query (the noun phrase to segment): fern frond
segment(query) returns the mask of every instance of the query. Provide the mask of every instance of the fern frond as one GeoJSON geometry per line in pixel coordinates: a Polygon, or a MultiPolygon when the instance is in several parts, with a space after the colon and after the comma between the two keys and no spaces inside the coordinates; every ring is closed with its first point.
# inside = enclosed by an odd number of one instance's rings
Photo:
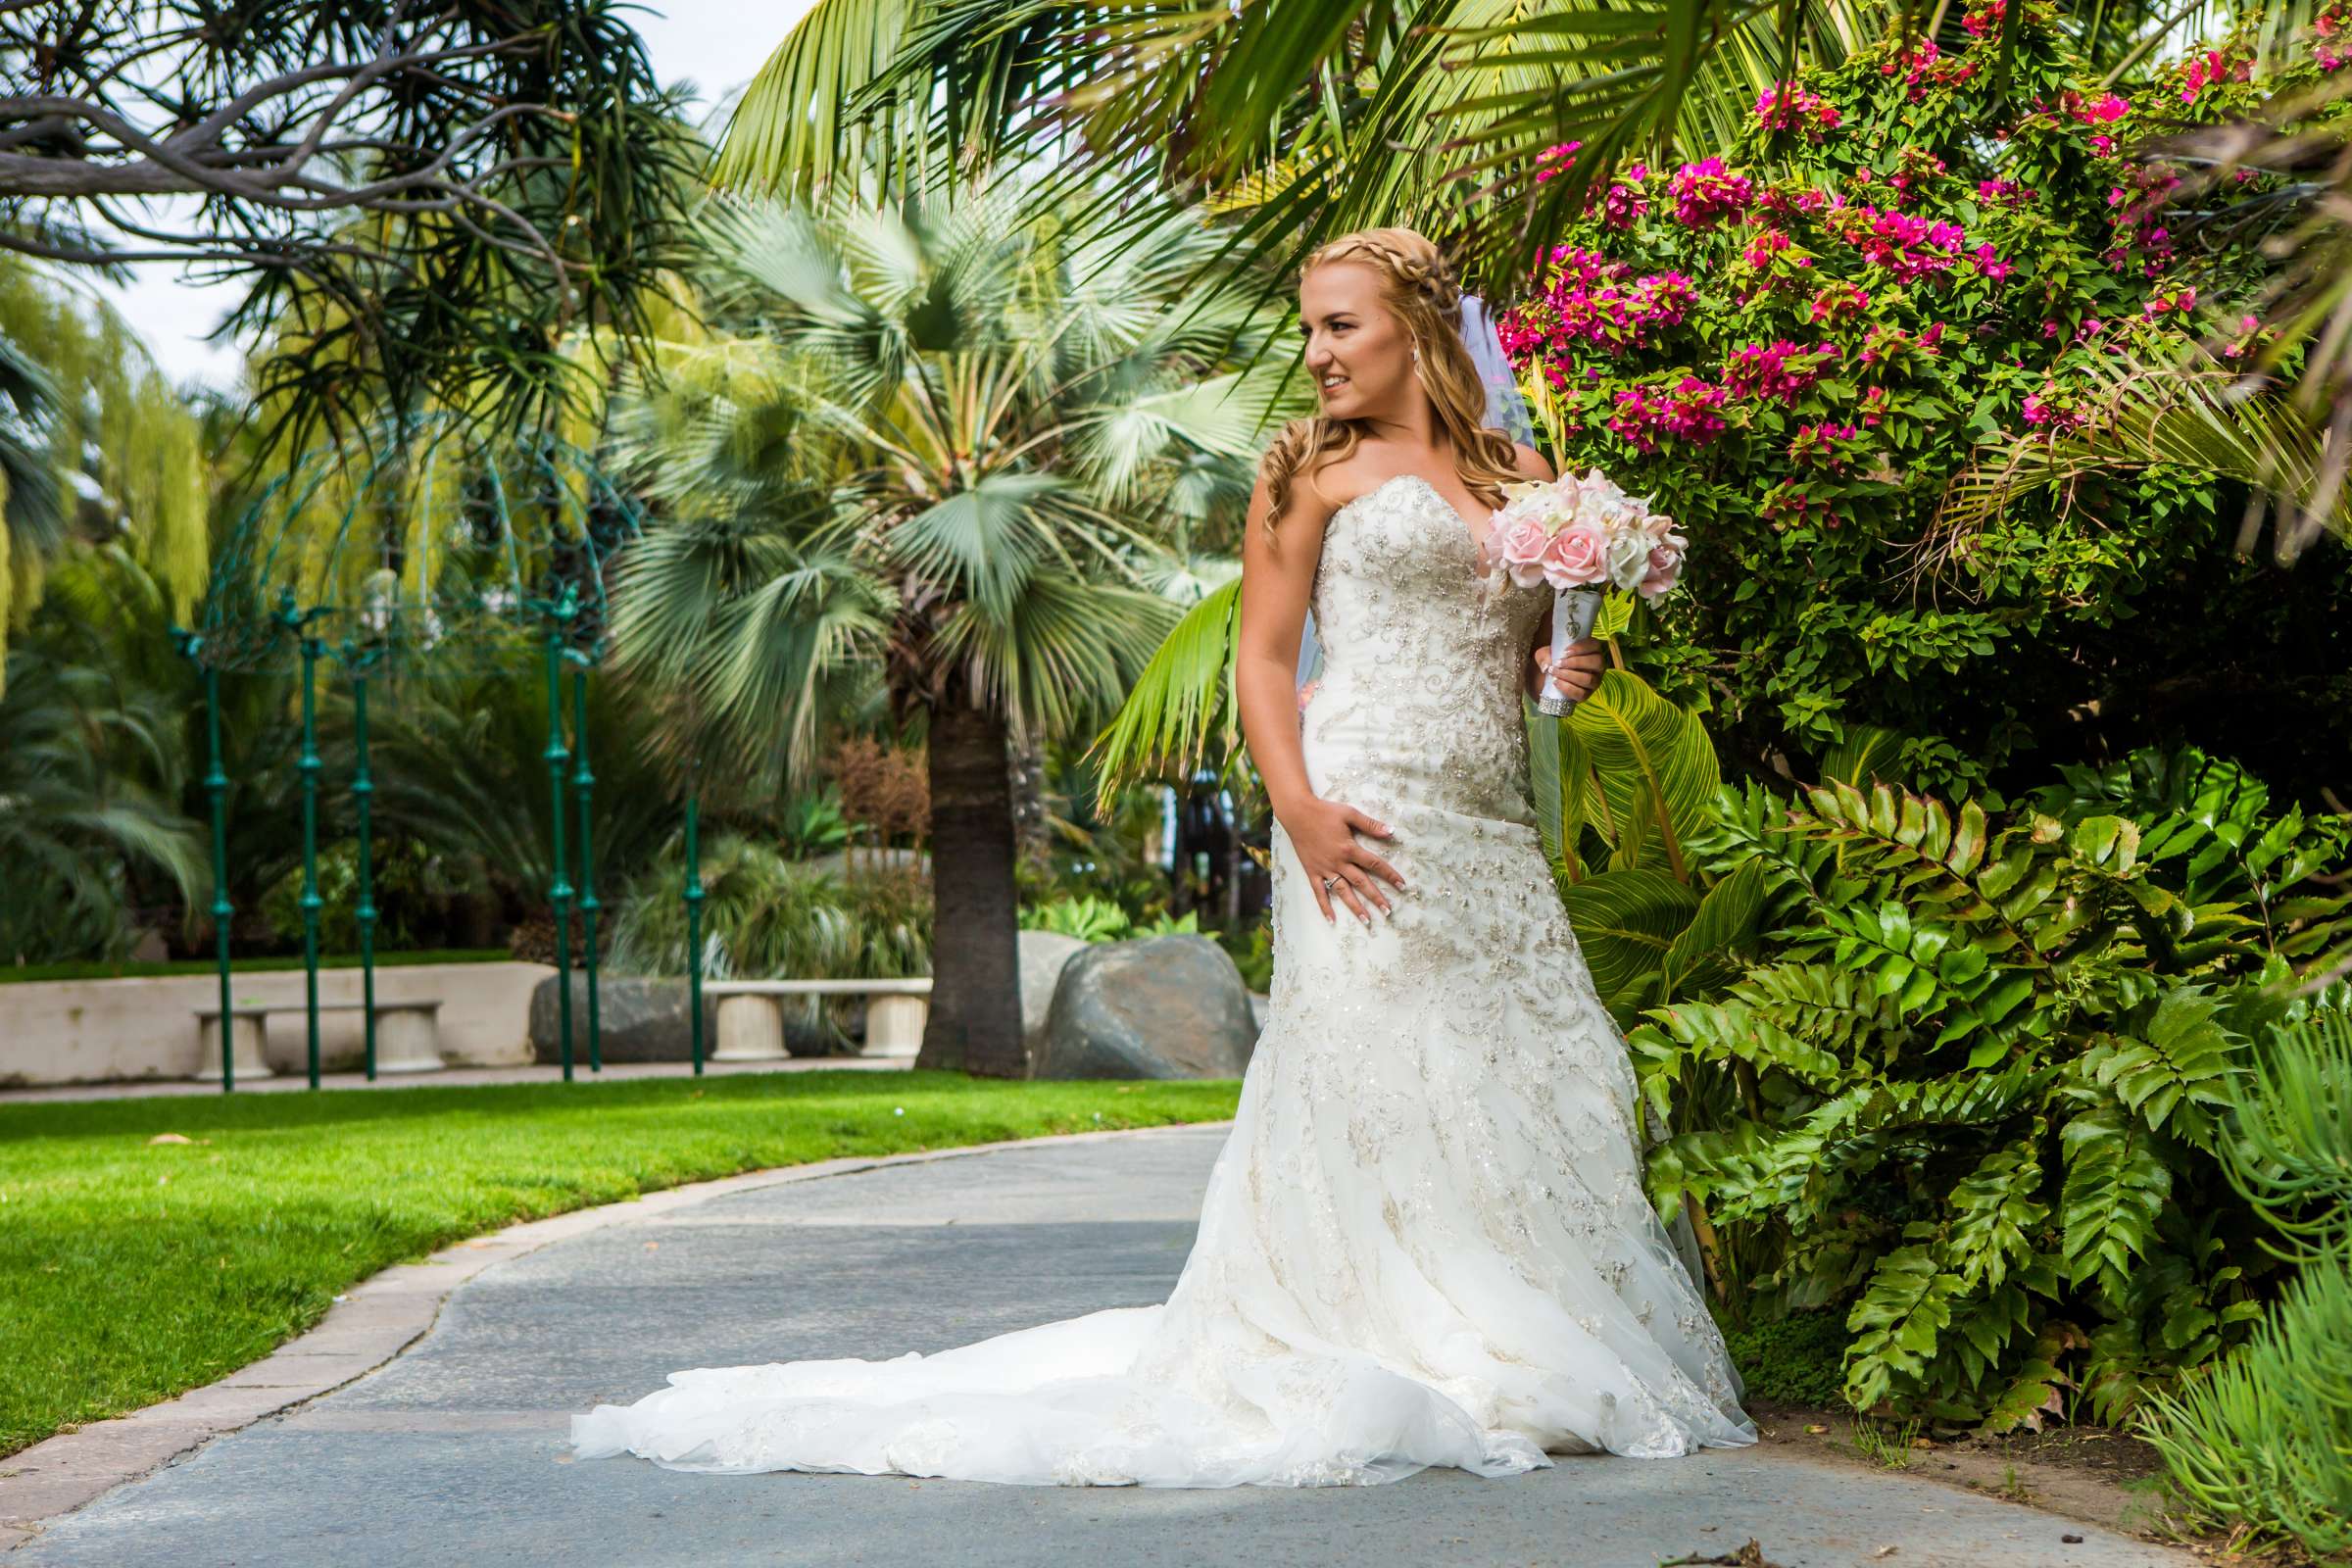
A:
{"type": "Polygon", "coordinates": [[[2124,1296],[2132,1267],[2153,1247],[2158,1222],[2172,1192],[2173,1171],[2151,1143],[2151,1136],[2122,1103],[2113,1102],[2074,1115],[2060,1135],[2067,1166],[2061,1202],[2063,1255],[2070,1283],[2080,1284],[2097,1275],[2116,1297],[2124,1296]]]}

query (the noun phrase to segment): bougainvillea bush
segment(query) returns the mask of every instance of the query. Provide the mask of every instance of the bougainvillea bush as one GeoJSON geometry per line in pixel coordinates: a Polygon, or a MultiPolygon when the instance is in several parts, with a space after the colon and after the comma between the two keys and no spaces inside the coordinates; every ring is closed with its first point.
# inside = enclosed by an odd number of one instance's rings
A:
{"type": "MultiPolygon", "coordinates": [[[[2296,570],[2231,553],[2243,499],[2185,472],[2160,468],[2023,499],[1986,526],[1959,535],[1937,522],[1952,478],[2022,431],[2075,431],[2087,416],[2088,365],[2107,354],[2228,365],[2258,339],[2244,306],[2267,266],[2243,238],[2221,247],[2185,239],[2167,168],[2130,156],[2135,138],[2184,120],[2219,116],[2259,91],[2234,46],[2203,51],[2112,92],[2090,82],[2043,14],[2024,15],[2007,83],[1994,81],[1995,10],[1964,15],[1948,43],[1897,36],[1762,96],[1738,146],[1673,167],[1628,167],[1600,189],[1500,328],[1568,466],[1600,467],[1679,517],[1693,542],[1687,584],[1645,655],[1676,696],[1711,698],[1728,761],[1810,778],[1838,748],[1871,734],[1894,775],[1942,790],[2037,781],[2054,764],[2117,756],[2141,743],[2190,741],[2234,755],[2295,791],[2315,752],[2343,753],[2343,563],[2308,558],[2296,570]]],[[[1548,175],[1577,156],[1567,143],[1546,153],[1548,175]]]]}

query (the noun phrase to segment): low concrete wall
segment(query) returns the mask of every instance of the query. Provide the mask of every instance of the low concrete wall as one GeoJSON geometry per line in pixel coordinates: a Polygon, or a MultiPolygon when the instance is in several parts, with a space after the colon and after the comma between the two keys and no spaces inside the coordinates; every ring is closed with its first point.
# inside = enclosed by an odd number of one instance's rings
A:
{"type": "MultiPolygon", "coordinates": [[[[209,975],[0,984],[0,1087],[190,1077],[196,1069],[199,1047],[195,1008],[218,1005],[218,980],[209,975]]],[[[497,962],[378,968],[375,975],[378,1000],[438,999],[441,1054],[452,1065],[511,1065],[530,1062],[529,1007],[532,991],[555,969],[538,963],[497,962]]],[[[306,1069],[305,975],[300,969],[236,974],[231,986],[237,1004],[290,1004],[297,1010],[270,1015],[267,1059],[280,1073],[306,1069]]],[[[362,1017],[354,1012],[321,1015],[320,1061],[329,1070],[360,1067],[365,1050],[362,1017]]],[[[352,968],[320,971],[320,1002],[359,1002],[363,973],[352,968]]]]}

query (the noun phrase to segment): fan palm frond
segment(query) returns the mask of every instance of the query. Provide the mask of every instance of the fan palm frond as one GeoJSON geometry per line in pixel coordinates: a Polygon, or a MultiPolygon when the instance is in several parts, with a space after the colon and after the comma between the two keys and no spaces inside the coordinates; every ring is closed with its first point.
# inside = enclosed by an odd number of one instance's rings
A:
{"type": "Polygon", "coordinates": [[[1097,810],[1107,810],[1118,788],[1134,779],[1158,774],[1187,775],[1198,767],[1212,739],[1233,754],[1239,739],[1238,706],[1230,686],[1237,632],[1241,581],[1238,575],[1197,603],[1166,636],[1130,690],[1125,703],[1088,750],[1099,778],[1097,810]]]}
{"type": "Polygon", "coordinates": [[[1176,187],[1216,189],[1222,211],[1241,215],[1222,259],[1289,262],[1333,233],[1373,222],[1410,222],[1472,253],[1487,278],[1517,276],[1596,176],[1624,157],[1725,140],[1798,55],[1829,65],[1880,35],[1889,13],[1852,0],[1588,0],[1532,10],[1515,0],[1430,0],[1402,6],[1354,0],[1246,0],[1227,8],[1145,1],[1104,8],[1037,0],[1004,5],[965,0],[826,0],[786,39],[742,104],[716,177],[737,188],[802,190],[839,176],[909,182],[917,142],[931,159],[1050,164],[1072,173],[1032,190],[1032,214],[1176,187]],[[858,142],[812,94],[819,76],[875,126],[890,126],[897,164],[877,164],[874,132],[858,142]],[[1537,186],[1528,179],[1537,151],[1566,139],[1586,147],[1571,176],[1537,186]]]}
{"type": "Polygon", "coordinates": [[[2120,354],[2086,372],[2098,380],[2081,429],[2052,439],[2032,431],[2013,439],[1994,457],[1957,475],[1938,514],[1937,535],[1948,544],[1982,529],[2022,494],[2075,485],[2083,475],[2165,465],[2240,482],[2252,491],[2252,503],[2237,544],[2241,553],[2250,552],[2266,513],[2280,518],[2275,548],[2281,564],[2293,561],[2322,530],[2352,539],[2352,498],[2344,491],[2342,442],[2323,443],[2321,429],[2295,400],[2227,370],[2152,366],[2120,354]]]}

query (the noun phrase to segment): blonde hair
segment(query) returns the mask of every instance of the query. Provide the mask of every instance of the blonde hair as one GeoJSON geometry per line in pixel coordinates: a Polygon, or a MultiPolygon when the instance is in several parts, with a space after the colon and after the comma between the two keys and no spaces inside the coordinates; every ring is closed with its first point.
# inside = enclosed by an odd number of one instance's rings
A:
{"type": "MultiPolygon", "coordinates": [[[[1340,236],[1312,250],[1301,265],[1301,275],[1331,262],[1353,261],[1369,264],[1380,277],[1382,302],[1403,324],[1418,354],[1414,370],[1450,443],[1456,472],[1473,495],[1495,507],[1504,502],[1500,484],[1521,478],[1516,448],[1509,437],[1486,424],[1487,392],[1459,333],[1461,288],[1434,244],[1414,229],[1399,226],[1367,229],[1340,236]]],[[[1293,478],[1303,474],[1311,487],[1317,470],[1349,458],[1362,438],[1355,421],[1316,415],[1290,421],[1269,445],[1258,466],[1270,498],[1269,534],[1286,507],[1293,478]]]]}

